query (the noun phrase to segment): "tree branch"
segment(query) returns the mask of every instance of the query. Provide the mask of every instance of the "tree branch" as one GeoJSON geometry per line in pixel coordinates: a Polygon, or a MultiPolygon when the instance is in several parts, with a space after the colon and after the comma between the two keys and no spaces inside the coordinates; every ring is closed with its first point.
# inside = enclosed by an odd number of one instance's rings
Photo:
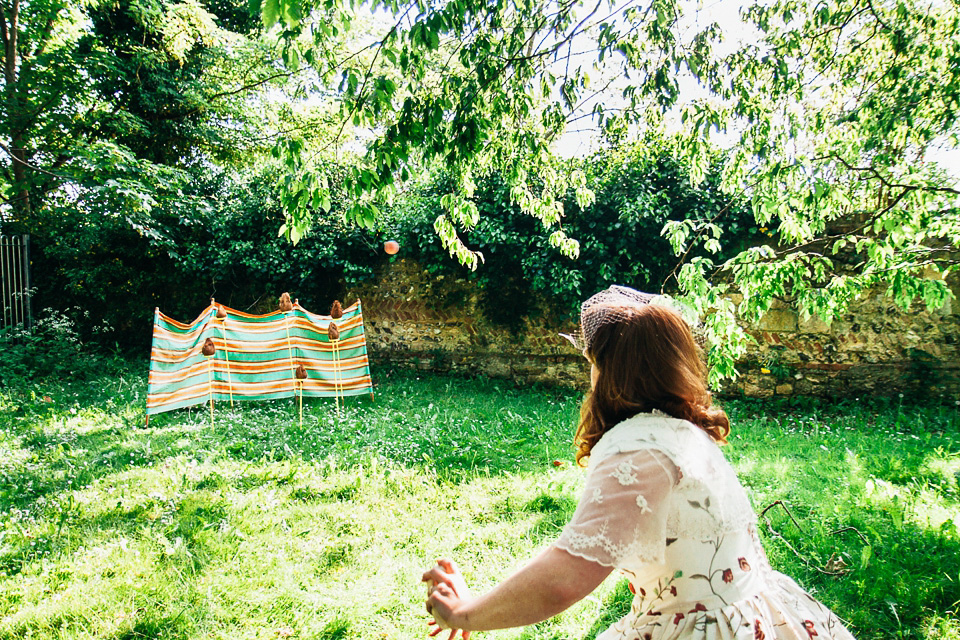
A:
{"type": "Polygon", "coordinates": [[[361,51],[376,47],[374,55],[364,75],[363,83],[357,94],[357,99],[351,106],[346,118],[343,119],[334,140],[339,140],[347,123],[359,107],[363,105],[364,99],[363,93],[372,74],[373,67],[388,39],[397,32],[401,24],[413,8],[411,4],[381,40],[367,47],[361,51]]]}
{"type": "Polygon", "coordinates": [[[55,173],[36,166],[19,157],[15,152],[15,150],[0,142],[0,149],[7,153],[13,160],[17,164],[43,174],[70,181],[74,179],[69,176],[55,173]]]}
{"type": "Polygon", "coordinates": [[[873,16],[878,23],[885,29],[893,33],[900,33],[900,30],[895,30],[888,25],[879,15],[874,6],[872,0],[867,0],[866,4],[867,4],[869,11],[873,16]]]}
{"type": "Polygon", "coordinates": [[[848,171],[860,173],[869,173],[886,188],[891,189],[897,188],[901,189],[920,190],[934,192],[948,193],[955,195],[960,195],[960,190],[949,187],[938,187],[926,185],[907,185],[888,181],[874,166],[860,167],[851,164],[835,153],[827,156],[814,157],[814,161],[819,161],[833,159],[843,165],[848,171]]]}
{"type": "Polygon", "coordinates": [[[778,500],[764,508],[760,515],[766,523],[768,530],[772,536],[781,540],[792,553],[808,567],[822,574],[834,576],[845,574],[847,572],[842,570],[838,571],[821,568],[799,553],[799,551],[790,544],[782,534],[775,530],[770,520],[766,517],[766,513],[774,506],[780,506],[800,532],[805,536],[806,533],[783,502],[784,501],[778,500]]]}
{"type": "Polygon", "coordinates": [[[211,95],[207,100],[212,101],[225,97],[239,94],[256,88],[280,78],[288,78],[301,73],[301,70],[287,72],[277,73],[247,84],[235,89],[221,92],[211,95]]]}
{"type": "MultiPolygon", "coordinates": [[[[685,262],[687,257],[692,250],[699,238],[706,232],[707,226],[704,224],[688,245],[686,250],[676,263],[674,267],[661,284],[661,292],[663,292],[667,282],[672,278],[676,278],[678,271],[685,262]]],[[[760,179],[757,179],[752,183],[744,187],[731,197],[730,202],[719,211],[714,217],[710,219],[709,224],[714,223],[720,216],[724,214],[733,206],[737,199],[743,195],[748,189],[756,185],[760,179]]]]}

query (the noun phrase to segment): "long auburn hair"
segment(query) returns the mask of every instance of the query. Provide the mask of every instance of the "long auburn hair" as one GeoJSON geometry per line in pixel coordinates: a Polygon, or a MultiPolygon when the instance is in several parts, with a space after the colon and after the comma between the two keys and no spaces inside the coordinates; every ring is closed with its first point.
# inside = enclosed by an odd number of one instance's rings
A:
{"type": "Polygon", "coordinates": [[[582,323],[589,324],[590,313],[600,313],[609,316],[598,322],[585,354],[598,371],[598,378],[582,405],[575,440],[577,462],[582,465],[594,446],[608,430],[635,414],[658,409],[673,417],[686,420],[700,427],[718,444],[725,444],[730,431],[729,420],[723,410],[713,406],[705,381],[706,368],[700,357],[699,349],[687,324],[679,314],[663,305],[649,304],[636,306],[601,306],[587,311],[582,323]]]}

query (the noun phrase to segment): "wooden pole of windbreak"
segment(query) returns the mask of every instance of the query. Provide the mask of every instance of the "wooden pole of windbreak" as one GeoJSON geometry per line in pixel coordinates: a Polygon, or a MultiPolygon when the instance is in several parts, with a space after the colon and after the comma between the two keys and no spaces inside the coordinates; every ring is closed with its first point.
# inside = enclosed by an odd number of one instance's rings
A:
{"type": "MultiPolygon", "coordinates": [[[[213,379],[212,375],[213,371],[213,362],[216,357],[217,349],[215,341],[211,335],[205,339],[201,347],[201,356],[208,361],[207,367],[208,371],[208,389],[210,408],[210,420],[211,430],[214,426],[214,394],[213,379]],[[207,353],[207,342],[212,349],[212,353],[207,353]]],[[[207,321],[208,325],[212,321],[216,327],[216,312],[215,308],[211,308],[212,317],[207,321]]],[[[215,328],[213,334],[215,336],[215,328]]]]}
{"type": "Polygon", "coordinates": [[[289,325],[289,317],[287,314],[290,312],[285,312],[285,324],[287,340],[288,356],[289,363],[292,377],[295,379],[295,368],[293,364],[291,339],[289,325]]]}
{"type": "Polygon", "coordinates": [[[226,365],[226,369],[228,384],[228,391],[231,409],[234,405],[232,385],[232,377],[230,368],[229,353],[229,345],[226,335],[227,326],[226,328],[227,316],[226,311],[221,306],[217,306],[213,297],[209,303],[214,307],[215,317],[214,322],[216,326],[218,320],[221,322],[219,326],[224,347],[223,348],[226,365]],[[221,317],[221,310],[224,312],[221,317]]]}
{"type": "Polygon", "coordinates": [[[327,326],[327,338],[331,348],[332,362],[334,366],[333,370],[334,376],[333,376],[336,406],[338,417],[340,414],[340,399],[342,382],[341,381],[341,366],[339,346],[340,340],[340,332],[335,320],[331,319],[330,323],[327,326]]]}
{"type": "Polygon", "coordinates": [[[231,409],[234,405],[234,401],[232,385],[232,374],[230,369],[229,352],[229,347],[226,336],[226,324],[227,318],[225,317],[221,319],[221,332],[224,343],[224,355],[226,364],[228,383],[228,390],[231,409]]]}
{"type": "MultiPolygon", "coordinates": [[[[371,389],[370,393],[371,401],[375,401],[375,397],[374,392],[372,388],[372,380],[371,383],[371,389]]],[[[361,300],[357,297],[356,303],[358,310],[362,309],[361,306],[361,300]]],[[[360,314],[361,316],[361,323],[362,321],[362,310],[360,314]]]]}
{"type": "MultiPolygon", "coordinates": [[[[153,326],[154,337],[153,339],[155,340],[156,329],[159,317],[160,312],[159,307],[155,307],[154,320],[154,328],[153,326]]],[[[149,426],[149,422],[150,416],[147,412],[145,419],[145,428],[149,426]]],[[[151,366],[152,364],[152,348],[151,350],[151,366]]]]}
{"type": "Polygon", "coordinates": [[[336,408],[338,416],[340,415],[340,369],[339,346],[339,338],[332,341],[332,351],[334,366],[334,383],[336,408]]]}
{"type": "Polygon", "coordinates": [[[212,373],[212,365],[213,357],[211,356],[208,360],[208,388],[209,392],[210,414],[211,428],[214,428],[214,400],[213,396],[212,373]]]}
{"type": "Polygon", "coordinates": [[[340,350],[340,342],[339,338],[336,342],[336,354],[337,364],[336,368],[337,374],[337,379],[341,401],[345,407],[345,398],[342,368],[342,360],[340,350]]]}
{"type": "Polygon", "coordinates": [[[288,353],[288,358],[290,367],[291,377],[294,382],[294,389],[296,389],[296,384],[297,380],[296,375],[296,370],[292,356],[292,349],[290,329],[290,313],[295,313],[295,310],[298,305],[298,299],[289,310],[284,310],[284,323],[286,334],[288,353]]]}

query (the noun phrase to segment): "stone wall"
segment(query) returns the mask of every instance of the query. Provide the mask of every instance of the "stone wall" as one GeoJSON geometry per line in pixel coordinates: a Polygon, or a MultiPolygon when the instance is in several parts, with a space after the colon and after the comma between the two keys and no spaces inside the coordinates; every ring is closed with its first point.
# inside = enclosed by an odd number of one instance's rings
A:
{"type": "Polygon", "coordinates": [[[860,394],[875,395],[906,393],[928,397],[956,397],[960,392],[960,320],[955,303],[933,313],[920,308],[905,313],[899,310],[889,297],[874,295],[855,303],[850,313],[828,325],[816,318],[803,320],[784,304],[775,305],[749,332],[757,342],[741,363],[740,370],[744,373],[735,386],[749,396],[764,397],[779,395],[855,396],[860,394]]]}
{"type": "MultiPolygon", "coordinates": [[[[804,321],[785,304],[775,304],[756,326],[747,327],[756,342],[740,364],[741,378],[722,391],[727,394],[745,394],[756,398],[783,395],[855,396],[861,394],[907,393],[929,397],[954,397],[960,394],[960,314],[955,304],[932,313],[922,309],[901,312],[888,297],[872,296],[858,303],[848,315],[828,325],[815,318],[804,321]]],[[[476,290],[464,279],[431,275],[409,260],[398,259],[385,266],[374,284],[355,287],[344,299],[349,303],[359,297],[362,301],[374,378],[378,367],[405,366],[424,370],[488,375],[522,382],[571,385],[583,388],[589,383],[583,358],[556,333],[574,328],[529,322],[516,331],[489,323],[480,312],[476,290]]]]}
{"type": "Polygon", "coordinates": [[[564,340],[558,337],[559,328],[526,324],[521,330],[513,331],[486,321],[479,307],[476,289],[465,280],[431,275],[412,262],[401,259],[391,263],[379,273],[375,284],[359,287],[347,293],[345,300],[351,304],[355,298],[361,298],[372,368],[391,365],[411,366],[423,370],[476,374],[513,379],[519,382],[582,386],[584,379],[583,358],[564,340]]]}

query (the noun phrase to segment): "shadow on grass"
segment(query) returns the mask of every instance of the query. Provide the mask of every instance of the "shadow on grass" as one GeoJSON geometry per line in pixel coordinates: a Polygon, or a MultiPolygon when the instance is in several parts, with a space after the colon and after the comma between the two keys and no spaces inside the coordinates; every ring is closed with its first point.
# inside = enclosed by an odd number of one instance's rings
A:
{"type": "MultiPolygon", "coordinates": [[[[137,609],[134,619],[120,625],[121,629],[107,636],[103,636],[104,640],[164,640],[191,637],[192,626],[184,608],[176,614],[170,614],[163,611],[164,603],[154,602],[152,606],[142,606],[137,609]]],[[[0,640],[21,640],[28,637],[39,638],[48,638],[61,637],[65,630],[84,629],[89,622],[82,614],[64,613],[44,619],[37,624],[25,622],[12,626],[6,631],[0,631],[0,640]]]]}
{"type": "Polygon", "coordinates": [[[111,474],[151,466],[171,453],[172,444],[182,436],[173,433],[137,438],[137,434],[120,428],[111,427],[91,433],[72,434],[68,441],[58,433],[45,435],[35,432],[22,444],[33,452],[33,459],[8,468],[0,477],[0,509],[28,508],[41,498],[48,498],[53,493],[81,488],[111,474]]]}
{"type": "Polygon", "coordinates": [[[952,524],[938,529],[895,520],[885,508],[863,506],[847,514],[842,521],[829,527],[806,527],[801,531],[785,519],[773,518],[773,526],[783,538],[771,537],[765,522],[761,527],[765,546],[775,567],[794,579],[847,622],[853,635],[860,640],[879,640],[889,638],[923,638],[927,618],[933,613],[951,615],[960,599],[960,581],[943,577],[960,575],[960,538],[952,524]],[[867,542],[856,533],[863,532],[867,542]]]}
{"type": "MultiPolygon", "coordinates": [[[[83,434],[58,426],[76,420],[75,410],[103,410],[116,415],[132,412],[142,417],[142,411],[129,392],[126,404],[106,406],[111,394],[92,393],[73,399],[71,408],[54,393],[55,403],[34,402],[23,415],[8,422],[10,412],[0,415],[0,426],[7,422],[25,450],[32,454],[30,461],[8,469],[0,478],[0,508],[30,508],[41,498],[87,485],[113,472],[152,465],[160,459],[205,448],[206,452],[244,462],[301,458],[307,461],[334,459],[343,465],[366,464],[373,457],[406,467],[433,467],[449,481],[459,483],[465,478],[548,468],[554,457],[569,461],[571,455],[570,435],[573,417],[570,391],[543,390],[536,396],[507,382],[480,379],[409,375],[395,376],[378,386],[376,402],[365,396],[347,398],[349,402],[338,415],[333,399],[306,399],[304,424],[300,423],[295,401],[238,402],[236,410],[218,410],[214,425],[184,436],[181,426],[195,427],[206,420],[205,406],[153,416],[149,429],[141,429],[142,422],[123,420],[83,434]],[[192,442],[179,451],[175,443],[185,436],[192,442]]],[[[145,395],[142,382],[137,388],[138,398],[145,395]]],[[[116,386],[108,379],[100,387],[116,386]]]]}
{"type": "Polygon", "coordinates": [[[582,636],[582,640],[593,640],[602,632],[630,611],[633,597],[626,580],[621,579],[617,584],[613,592],[604,599],[604,608],[601,614],[595,621],[587,633],[582,636]]]}
{"type": "Polygon", "coordinates": [[[348,619],[341,617],[337,617],[326,625],[320,632],[318,636],[316,636],[317,640],[345,640],[355,636],[354,630],[352,624],[348,619]]]}
{"type": "Polygon", "coordinates": [[[18,574],[31,562],[44,558],[62,555],[83,547],[119,537],[141,537],[146,535],[158,541],[157,551],[161,566],[174,566],[180,574],[198,574],[211,559],[223,553],[223,548],[235,546],[233,538],[221,535],[220,530],[227,520],[227,504],[223,499],[209,494],[187,496],[176,504],[152,500],[128,509],[121,505],[90,518],[72,516],[62,522],[49,522],[46,531],[39,535],[16,535],[7,537],[7,543],[0,554],[0,571],[10,576],[18,574]]]}
{"type": "MultiPolygon", "coordinates": [[[[426,467],[443,482],[458,483],[481,477],[551,469],[553,459],[571,460],[572,397],[546,394],[521,400],[508,388],[486,381],[437,381],[418,386],[396,383],[379,393],[377,402],[357,398],[336,419],[331,401],[309,400],[303,428],[293,403],[247,403],[233,413],[219,414],[213,428],[195,429],[204,412],[178,412],[156,417],[149,430],[129,425],[107,425],[88,434],[32,427],[22,420],[13,426],[33,458],[0,474],[0,512],[23,507],[46,519],[45,529],[33,537],[7,535],[0,565],[13,573],[32,560],[69,551],[97,536],[138,535],[164,536],[171,547],[156,544],[161,566],[185,575],[200,572],[214,557],[230,557],[218,546],[236,543],[219,532],[226,510],[211,494],[230,485],[245,490],[268,484],[284,485],[295,481],[295,470],[251,466],[240,474],[210,472],[191,486],[200,494],[172,506],[159,502],[117,507],[89,519],[57,518],[58,494],[131,469],[150,467],[165,459],[186,455],[242,462],[292,460],[321,462],[332,458],[340,469],[377,460],[408,467],[426,467]],[[549,412],[541,408],[551,402],[561,403],[549,412]]],[[[822,505],[810,504],[808,519],[828,520],[830,525],[799,532],[777,523],[790,543],[821,569],[835,552],[845,558],[849,573],[829,578],[790,556],[776,539],[766,542],[779,565],[849,621],[860,640],[894,637],[922,637],[924,615],[950,616],[960,598],[960,538],[955,528],[933,529],[904,522],[904,513],[891,504],[838,503],[838,512],[823,513],[822,505]],[[833,536],[830,531],[852,525],[869,537],[867,546],[855,536],[833,536]]],[[[915,436],[901,442],[878,431],[868,439],[851,440],[864,469],[856,479],[839,466],[833,475],[809,475],[810,494],[854,479],[861,484],[870,476],[911,487],[915,479],[927,486],[955,487],[946,472],[924,472],[924,463],[936,448],[944,461],[957,453],[959,439],[935,430],[928,441],[919,421],[884,429],[915,436]]],[[[524,535],[547,539],[557,535],[576,507],[574,500],[546,489],[529,501],[505,501],[494,508],[491,517],[508,521],[516,515],[540,514],[524,535]]],[[[812,449],[821,449],[815,430],[834,422],[845,428],[852,418],[837,412],[819,411],[813,423],[766,410],[779,419],[777,437],[788,434],[812,449]]],[[[307,502],[324,501],[351,503],[361,486],[352,480],[333,487],[292,486],[291,499],[307,502]]],[[[622,581],[604,603],[604,611],[585,638],[591,638],[629,610],[631,596],[622,581]]],[[[184,636],[185,621],[172,622],[159,605],[129,628],[133,638],[160,632],[152,621],[160,621],[184,636]]],[[[317,563],[319,573],[348,564],[355,550],[345,543],[331,548],[317,563]]],[[[777,448],[762,439],[763,425],[751,427],[756,458],[767,459],[777,448]]],[[[321,637],[348,637],[356,631],[332,621],[321,637]]],[[[798,477],[809,472],[803,464],[788,467],[798,477]]],[[[835,428],[831,444],[847,437],[835,428]]],[[[842,465],[843,453],[829,458],[831,464],[842,465]]],[[[796,487],[783,485],[796,498],[796,487]]],[[[940,495],[955,501],[943,488],[940,495]]]]}

